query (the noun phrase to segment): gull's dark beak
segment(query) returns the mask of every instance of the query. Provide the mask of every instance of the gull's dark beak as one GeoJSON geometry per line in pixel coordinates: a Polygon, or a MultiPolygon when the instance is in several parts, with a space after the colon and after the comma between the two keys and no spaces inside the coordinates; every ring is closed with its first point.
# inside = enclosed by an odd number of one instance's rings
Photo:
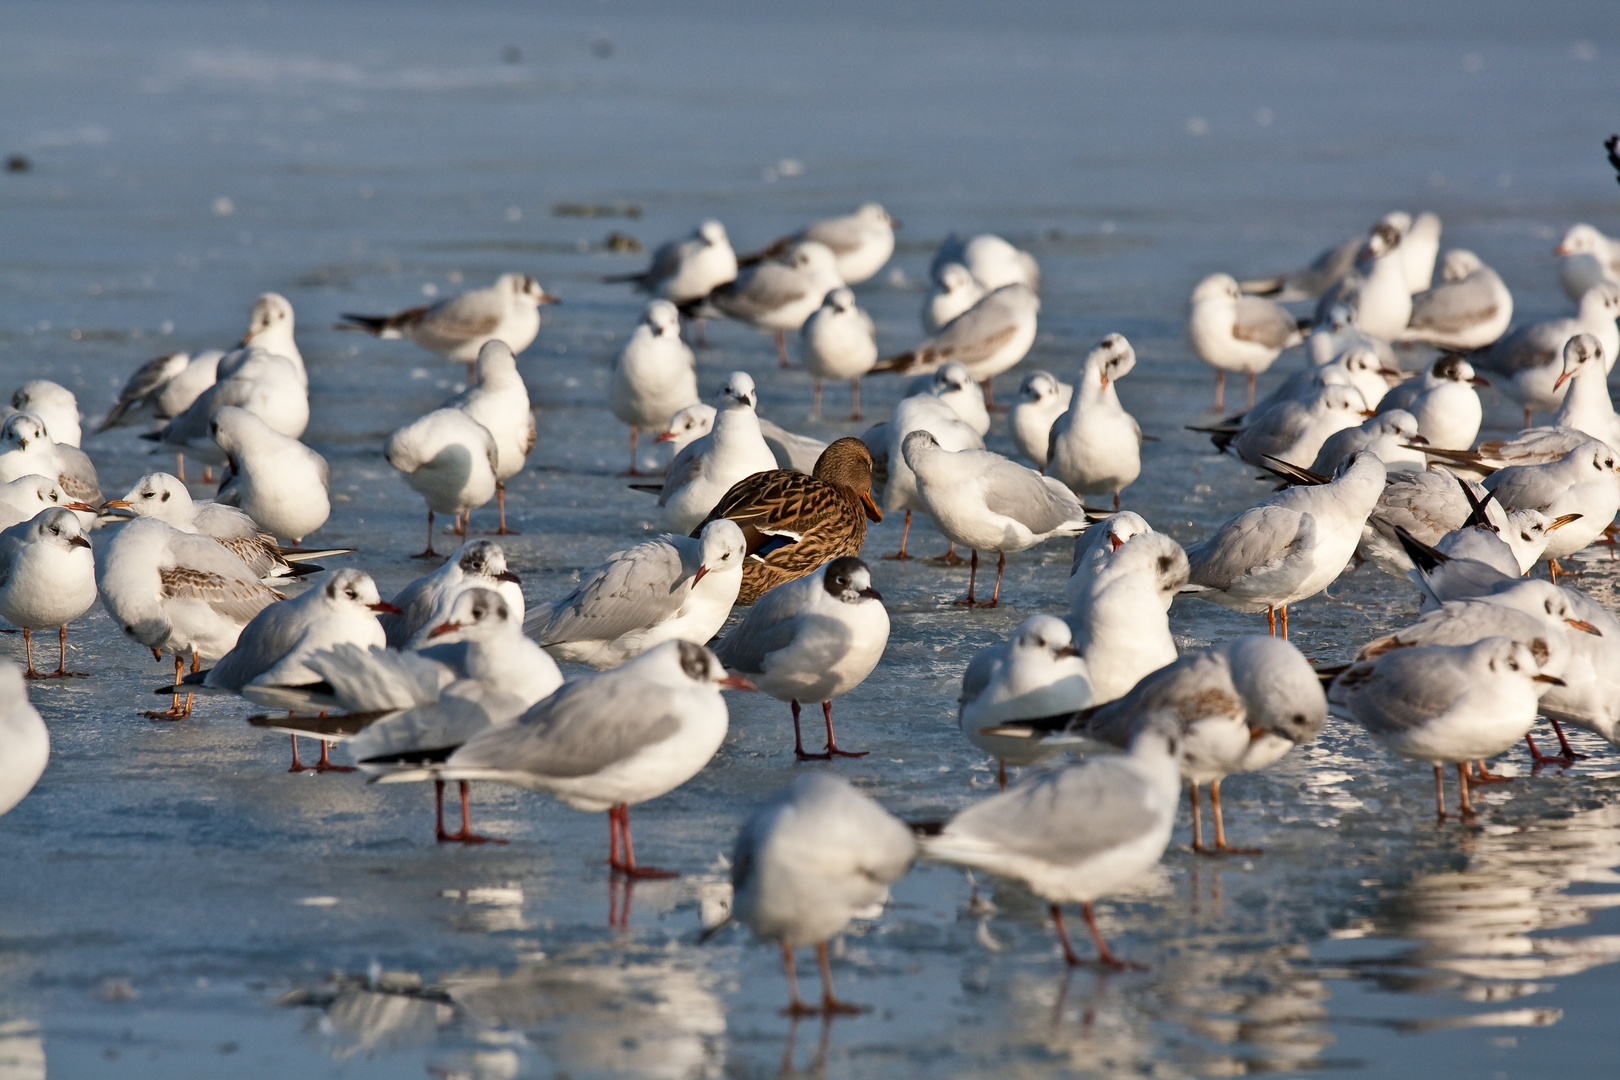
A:
{"type": "Polygon", "coordinates": [[[876,589],[869,586],[859,591],[858,595],[866,598],[875,599],[881,601],[883,596],[876,589]]]}
{"type": "Polygon", "coordinates": [[[1567,685],[1563,679],[1554,676],[1543,674],[1538,674],[1532,677],[1534,682],[1535,681],[1559,687],[1563,687],[1567,685]]]}
{"type": "Polygon", "coordinates": [[[1487,379],[1476,375],[1466,380],[1470,385],[1477,387],[1492,385],[1487,379]]]}
{"type": "Polygon", "coordinates": [[[1409,439],[1409,443],[1412,444],[1425,446],[1429,445],[1429,441],[1424,437],[1419,434],[1414,436],[1409,439]]]}
{"type": "Polygon", "coordinates": [[[505,570],[494,576],[498,580],[521,584],[521,579],[514,573],[509,570],[505,570]]]}
{"type": "Polygon", "coordinates": [[[90,549],[91,545],[89,541],[81,535],[75,535],[68,540],[69,546],[82,547],[86,549],[90,549]]]}
{"type": "Polygon", "coordinates": [[[1076,657],[1081,655],[1078,649],[1071,643],[1061,648],[1054,651],[1054,656],[1059,658],[1072,657],[1076,657]]]}

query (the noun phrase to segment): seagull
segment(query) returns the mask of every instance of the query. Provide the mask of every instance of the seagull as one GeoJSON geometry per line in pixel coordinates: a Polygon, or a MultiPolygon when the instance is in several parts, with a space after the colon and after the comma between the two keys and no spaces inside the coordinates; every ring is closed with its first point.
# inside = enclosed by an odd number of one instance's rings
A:
{"type": "Polygon", "coordinates": [[[1287,606],[1320,592],[1346,569],[1361,537],[1364,525],[1384,487],[1387,470],[1375,454],[1361,450],[1342,463],[1334,479],[1327,484],[1294,486],[1225,522],[1211,538],[1187,548],[1191,584],[1202,587],[1194,595],[1240,612],[1266,611],[1273,634],[1278,632],[1278,613],[1282,637],[1287,637],[1287,606]]]}
{"type": "Polygon", "coordinates": [[[1110,334],[1089,352],[1083,363],[1069,410],[1054,421],[1049,438],[1049,462],[1051,473],[1078,495],[1112,494],[1115,511],[1119,509],[1119,493],[1141,474],[1140,447],[1142,437],[1139,424],[1120,404],[1114,384],[1136,366],[1136,352],[1122,335],[1110,334]]]}
{"type": "Polygon", "coordinates": [[[278,433],[256,415],[244,409],[229,407],[220,409],[209,422],[213,439],[226,454],[227,470],[215,501],[225,506],[236,506],[270,535],[288,537],[296,548],[304,537],[324,526],[330,514],[330,472],[326,459],[297,440],[278,433]]]}
{"type": "Polygon", "coordinates": [[[566,596],[528,614],[524,630],[554,657],[602,669],[616,666],[665,641],[675,639],[704,644],[720,630],[731,610],[742,582],[745,542],[741,528],[723,517],[705,524],[697,538],[666,534],[610,555],[605,563],[586,574],[578,587],[566,596]]]}
{"type": "Polygon", "coordinates": [[[655,250],[648,268],[637,273],[611,276],[603,280],[609,283],[631,282],[641,291],[679,306],[702,299],[715,289],[735,279],[738,271],[738,262],[722,222],[711,219],[702,222],[687,239],[667,241],[655,250]]]}
{"type": "Polygon", "coordinates": [[[1539,700],[1548,686],[1563,685],[1561,678],[1541,672],[1529,646],[1504,636],[1490,636],[1468,645],[1418,645],[1397,649],[1352,665],[1335,679],[1328,696],[1335,715],[1359,724],[1394,753],[1428,763],[1434,768],[1438,817],[1445,820],[1442,765],[1455,763],[1460,787],[1459,814],[1466,821],[1477,816],[1470,802],[1467,763],[1496,756],[1524,737],[1534,723],[1539,700]]]}
{"type": "Polygon", "coordinates": [[[1116,552],[1134,537],[1154,531],[1149,523],[1139,515],[1130,511],[1120,511],[1101,519],[1075,539],[1070,575],[1065,584],[1065,594],[1071,609],[1088,585],[1109,563],[1116,552]]]}
{"type": "Polygon", "coordinates": [[[78,516],[67,507],[54,507],[0,532],[0,618],[23,629],[28,678],[62,678],[82,675],[65,669],[66,626],[87,612],[96,600],[95,566],[90,542],[83,534],[78,516]],[[59,633],[59,666],[54,672],[42,673],[33,668],[32,631],[57,628],[59,633]]]}
{"type": "Polygon", "coordinates": [[[945,265],[956,263],[964,265],[986,291],[993,291],[1010,284],[1021,284],[1036,292],[1040,289],[1040,270],[1035,258],[995,234],[978,234],[965,242],[953,232],[941,242],[931,262],[930,275],[938,279],[945,265]]]}
{"type": "Polygon", "coordinates": [[[774,332],[779,361],[782,367],[790,366],[785,347],[785,331],[801,329],[804,323],[821,305],[827,293],[845,284],[837,272],[836,256],[826,245],[814,240],[795,242],[779,255],[742,269],[734,281],[718,286],[699,304],[690,306],[696,315],[718,314],[750,323],[761,329],[774,332]]]}
{"type": "Polygon", "coordinates": [[[1018,282],[990,291],[972,307],[912,350],[880,360],[872,370],[905,374],[931,371],[952,360],[963,362],[972,377],[984,387],[987,404],[994,409],[990,380],[1021,362],[1034,342],[1040,301],[1033,288],[1018,282]]]}
{"type": "Polygon", "coordinates": [[[88,457],[78,448],[54,443],[47,434],[44,423],[33,413],[19,412],[7,417],[0,427],[0,485],[27,476],[42,476],[57,483],[68,498],[79,504],[99,506],[103,500],[95,468],[88,457]]]}
{"type": "Polygon", "coordinates": [[[1344,457],[1361,450],[1370,451],[1380,458],[1389,470],[1424,471],[1427,460],[1424,452],[1410,447],[1426,445],[1428,441],[1420,434],[1418,420],[1402,408],[1376,414],[1357,427],[1342,429],[1327,438],[1309,469],[1320,474],[1329,474],[1344,457]]]}
{"type": "Polygon", "coordinates": [[[443,407],[459,409],[488,430],[496,445],[495,485],[501,521],[495,535],[512,535],[506,524],[505,481],[520,472],[537,440],[537,431],[527,389],[517,367],[512,350],[501,340],[490,340],[480,349],[476,363],[478,374],[476,382],[465,391],[445,403],[443,407]]]}
{"type": "Polygon", "coordinates": [[[746,372],[734,371],[720,389],[720,410],[710,434],[692,441],[673,459],[658,500],[665,509],[666,522],[673,533],[688,534],[699,525],[732,486],[752,474],[777,469],[777,461],[760,432],[755,382],[746,372]]]}
{"type": "Polygon", "coordinates": [[[1089,668],[1094,701],[1100,704],[1122,696],[1150,673],[1174,661],[1178,655],[1167,612],[1176,594],[1188,583],[1189,565],[1185,552],[1175,540],[1165,534],[1151,531],[1132,537],[1111,554],[1106,564],[1075,591],[1066,621],[1073,631],[1074,644],[1089,668]]]}
{"type": "Polygon", "coordinates": [[[639,429],[661,432],[669,430],[673,419],[683,410],[699,404],[695,355],[681,338],[679,314],[674,302],[657,298],[648,304],[642,319],[616,360],[608,395],[609,406],[617,418],[630,425],[630,467],[624,475],[637,477],[637,441],[639,429]]]}
{"type": "Polygon", "coordinates": [[[29,412],[39,417],[46,426],[48,436],[57,444],[79,448],[82,436],[81,417],[75,395],[63,386],[49,380],[37,379],[26,382],[11,397],[11,409],[3,412],[29,412]]]}
{"type": "Polygon", "coordinates": [[[718,411],[715,406],[702,402],[685,407],[674,414],[665,430],[657,436],[655,441],[670,444],[673,455],[677,456],[693,441],[710,433],[718,411]]]}
{"type": "Polygon", "coordinates": [[[994,728],[994,734],[1040,740],[1061,748],[1130,747],[1143,729],[1166,717],[1175,722],[1180,745],[1179,764],[1181,780],[1190,785],[1194,852],[1258,854],[1258,849],[1235,849],[1226,842],[1219,787],[1224,776],[1263,769],[1320,733],[1329,713],[1320,680],[1308,661],[1289,643],[1266,636],[1246,636],[1185,655],[1141,679],[1124,697],[1074,713],[1050,716],[994,728]],[[1216,833],[1213,851],[1203,845],[1198,787],[1208,783],[1216,833]]]}
{"type": "Polygon", "coordinates": [[[904,460],[916,477],[919,495],[937,527],[951,541],[973,549],[968,595],[957,603],[967,606],[997,606],[1006,552],[1023,550],[1054,536],[1076,536],[1088,526],[1084,509],[1072,493],[1058,480],[1042,476],[999,455],[983,450],[947,451],[926,429],[907,433],[902,448],[904,460]],[[979,550],[998,552],[997,582],[990,602],[977,602],[974,595],[979,550]]]}
{"type": "Polygon", "coordinates": [[[930,288],[921,311],[920,317],[923,333],[930,336],[936,334],[957,317],[977,303],[987,291],[961,263],[951,262],[940,266],[931,276],[930,288]]]}
{"type": "MultiPolygon", "coordinates": [[[[1323,294],[1318,303],[1316,321],[1322,321],[1334,304],[1344,303],[1354,307],[1356,324],[1364,331],[1387,341],[1394,340],[1408,325],[1413,305],[1401,230],[1388,220],[1374,226],[1358,254],[1356,270],[1323,294]]],[[[1428,278],[1424,277],[1418,289],[1428,288],[1428,278]]],[[[1433,255],[1428,253],[1427,261],[1432,274],[1433,255]]]]}
{"type": "Polygon", "coordinates": [[[1593,335],[1583,333],[1572,336],[1563,348],[1563,370],[1554,386],[1555,391],[1566,381],[1572,383],[1554,417],[1553,427],[1576,431],[1604,442],[1612,448],[1620,449],[1620,416],[1616,415],[1607,384],[1608,363],[1601,342],[1593,335]]]}
{"type": "Polygon", "coordinates": [[[1482,421],[1483,412],[1476,387],[1490,385],[1487,380],[1477,375],[1468,361],[1455,354],[1446,354],[1437,359],[1423,378],[1420,392],[1406,408],[1416,419],[1426,445],[1441,449],[1467,449],[1472,445],[1482,421]]]}
{"type": "Polygon", "coordinates": [[[1214,432],[1217,447],[1227,445],[1245,462],[1264,468],[1267,458],[1302,467],[1316,459],[1326,441],[1336,433],[1357,427],[1375,414],[1367,407],[1362,396],[1353,386],[1328,383],[1307,398],[1282,400],[1262,410],[1258,409],[1245,417],[1246,424],[1233,438],[1225,429],[1214,432]]]}
{"type": "Polygon", "coordinates": [[[851,380],[852,408],[849,420],[860,420],[860,377],[870,371],[877,360],[875,325],[870,315],[857,306],[853,292],[845,286],[828,293],[819,309],[806,320],[801,331],[804,349],[804,367],[815,380],[813,415],[818,420],[821,416],[822,381],[828,379],[847,379],[851,380]]]}
{"type": "Polygon", "coordinates": [[[1125,885],[1157,863],[1169,842],[1179,795],[1178,759],[1182,743],[1172,717],[1148,717],[1125,755],[1102,755],[1031,778],[959,813],[933,835],[924,835],[920,846],[927,857],[1023,880],[1034,893],[1050,903],[1050,911],[1069,966],[1083,963],[1070,944],[1061,913],[1061,904],[1078,901],[1103,965],[1117,969],[1134,966],[1113,956],[1097,929],[1092,908],[1093,901],[1125,885]]]}
{"type": "Polygon", "coordinates": [[[412,558],[438,558],[432,544],[434,513],[453,514],[457,520],[453,531],[464,537],[468,530],[461,517],[486,504],[496,492],[499,448],[490,431],[460,408],[441,408],[394,432],[386,445],[385,456],[392,467],[404,474],[407,484],[426,500],[428,512],[426,548],[412,558]]]}
{"type": "Polygon", "coordinates": [[[1547,464],[1504,468],[1490,475],[1483,483],[1505,510],[1536,509],[1553,520],[1570,513],[1582,515],[1550,536],[1545,553],[1554,577],[1564,572],[1557,561],[1595,542],[1620,511],[1620,475],[1617,471],[1617,452],[1595,438],[1579,445],[1557,461],[1547,464]]]}
{"type": "Polygon", "coordinates": [[[217,381],[203,391],[191,405],[159,431],[141,437],[159,443],[159,449],[194,455],[211,465],[225,464],[225,456],[211,438],[210,423],[216,412],[225,407],[239,407],[260,417],[271,429],[291,439],[299,439],[307,428],[309,417],[308,391],[290,360],[253,346],[235,351],[219,360],[217,381]]]}
{"type": "MultiPolygon", "coordinates": [[[[671,877],[676,875],[637,863],[631,837],[628,806],[665,794],[697,775],[719,749],[728,729],[728,714],[720,688],[752,689],[747,680],[727,673],[709,649],[687,642],[670,640],[617,668],[571,681],[535,705],[513,724],[488,728],[459,745],[416,754],[424,769],[445,780],[491,780],[552,794],[575,809],[610,813],[610,868],[631,878],[671,877]]],[[[385,781],[417,778],[409,771],[387,775],[385,781]]]]}
{"type": "Polygon", "coordinates": [[[1216,369],[1215,411],[1224,409],[1224,384],[1227,371],[1240,371],[1246,373],[1249,408],[1255,407],[1255,374],[1268,369],[1281,352],[1305,340],[1297,319],[1277,303],[1262,298],[1243,295],[1235,278],[1221,272],[1202,279],[1191,293],[1187,338],[1197,357],[1216,369]]]}
{"type": "MultiPolygon", "coordinates": [[[[902,399],[889,422],[884,427],[888,442],[881,455],[886,463],[887,478],[884,487],[883,510],[890,515],[904,509],[906,518],[899,550],[885,559],[904,561],[912,558],[906,548],[913,511],[927,511],[915,476],[902,452],[904,441],[910,433],[921,430],[929,432],[941,447],[948,451],[983,450],[984,443],[980,433],[962,419],[957,411],[932,394],[902,399]]],[[[960,563],[961,557],[954,555],[954,542],[950,551],[940,558],[948,564],[960,563]]]]}
{"type": "Polygon", "coordinates": [[[835,757],[865,757],[867,752],[848,752],[837,747],[832,727],[832,700],[860,685],[876,666],[887,644],[891,624],[880,593],[871,585],[870,568],[857,557],[843,556],[829,561],[821,571],[772,588],[752,607],[742,623],[716,645],[715,654],[726,667],[748,677],[763,693],[790,702],[795,732],[796,760],[829,760],[835,757]],[[804,751],[800,727],[800,702],[821,702],[827,733],[826,751],[815,755],[804,751]]]}
{"type": "Polygon", "coordinates": [[[1403,274],[1408,292],[1414,296],[1430,289],[1440,245],[1442,224],[1438,216],[1431,212],[1423,211],[1402,232],[1400,248],[1403,274]]]}
{"type": "Polygon", "coordinates": [[[1052,427],[1055,421],[1069,410],[1073,397],[1074,387],[1059,380],[1049,372],[1037,370],[1026,374],[1020,388],[1020,401],[1009,411],[1009,430],[1015,444],[1023,455],[1032,461],[1043,471],[1046,467],[1052,427]]]}
{"type": "Polygon", "coordinates": [[[7,813],[29,793],[43,773],[49,758],[49,735],[46,725],[29,701],[21,670],[11,661],[0,660],[0,728],[0,815],[7,813]]]}
{"type": "Polygon", "coordinates": [[[845,284],[853,285],[868,281],[886,264],[893,252],[895,244],[894,230],[900,226],[879,203],[862,204],[852,214],[816,221],[795,235],[778,239],[761,251],[738,259],[740,265],[747,266],[780,254],[795,242],[814,241],[826,245],[834,254],[837,272],[845,284]]]}
{"type": "MultiPolygon", "coordinates": [[[[174,408],[165,409],[165,399],[179,389],[173,385],[190,366],[191,356],[182,352],[162,355],[146,362],[136,369],[120,391],[118,398],[96,429],[98,433],[153,417],[163,419],[175,415],[195,400],[195,394],[174,408]]],[[[202,382],[199,369],[197,393],[213,382],[214,371],[209,367],[206,382],[202,382]]],[[[218,352],[212,356],[215,365],[224,352],[218,352]]]]}
{"type": "MultiPolygon", "coordinates": [[[[346,644],[362,649],[384,646],[385,634],[377,619],[378,613],[400,613],[394,604],[381,600],[376,585],[367,573],[345,568],[294,599],[265,607],[243,628],[235,646],[210,668],[184,677],[181,685],[221,693],[242,693],[247,686],[300,687],[323,682],[323,675],[308,664],[314,653],[346,644]]],[[[331,764],[328,741],[322,740],[319,764],[308,767],[299,761],[296,734],[292,739],[292,764],[288,771],[353,771],[352,767],[331,764]]]]}
{"type": "Polygon", "coordinates": [[[1029,617],[1016,628],[1011,639],[979,650],[964,670],[959,705],[959,727],[969,742],[998,759],[998,784],[1004,791],[1007,785],[1007,765],[1026,766],[1061,751],[1059,746],[1042,745],[1040,741],[987,734],[984,729],[1000,724],[1078,710],[1092,704],[1094,695],[1087,663],[1074,643],[1069,625],[1055,616],[1041,614],[1029,617]]]}
{"type": "Polygon", "coordinates": [[[82,526],[88,526],[94,519],[95,508],[86,503],[70,501],[58,481],[37,474],[29,474],[0,484],[0,531],[30,519],[44,510],[59,506],[65,506],[82,515],[79,520],[82,526]]]}
{"type": "Polygon", "coordinates": [[[1523,406],[1525,428],[1530,426],[1532,412],[1555,413],[1563,397],[1554,389],[1562,372],[1563,349],[1570,338],[1583,332],[1594,335],[1602,345],[1606,366],[1611,370],[1620,345],[1620,284],[1605,282],[1592,286],[1580,299],[1578,315],[1525,325],[1505,335],[1487,350],[1471,355],[1475,366],[1499,377],[1495,385],[1523,406]]]}
{"type": "Polygon", "coordinates": [[[1355,309],[1348,304],[1336,303],[1329,308],[1324,319],[1313,326],[1306,340],[1306,353],[1310,363],[1317,366],[1327,364],[1347,349],[1358,347],[1369,349],[1375,353],[1384,368],[1399,369],[1399,363],[1389,342],[1365,332],[1357,326],[1355,309]]]}
{"type": "MultiPolygon", "coordinates": [[[[1307,267],[1266,278],[1244,280],[1241,285],[1243,292],[1272,298],[1278,302],[1288,302],[1318,298],[1354,271],[1358,256],[1366,244],[1367,234],[1361,233],[1332,248],[1324,249],[1307,267]]],[[[1388,224],[1399,233],[1405,233],[1413,225],[1410,215],[1402,211],[1391,211],[1378,224],[1388,224]]]]}
{"type": "Polygon", "coordinates": [[[512,618],[521,624],[526,613],[519,575],[508,569],[505,552],[495,541],[479,538],[466,542],[438,569],[411,582],[392,599],[400,611],[396,616],[385,615],[379,620],[385,631],[388,648],[413,649],[427,645],[431,630],[449,619],[449,612],[461,594],[476,587],[491,590],[502,597],[512,618]]]}
{"type": "Polygon", "coordinates": [[[292,305],[285,297],[273,292],[267,292],[257,297],[250,311],[248,329],[237,348],[249,349],[257,348],[286,359],[296,371],[299,381],[307,388],[308,384],[307,371],[300,351],[295,340],[295,317],[292,305]]]}
{"type": "Polygon", "coordinates": [[[982,437],[988,434],[991,423],[983,389],[973,378],[964,363],[952,361],[941,366],[931,374],[918,375],[910,381],[905,397],[930,396],[948,405],[962,421],[969,425],[982,437]]]}
{"type": "Polygon", "coordinates": [[[485,343],[499,339],[518,355],[536,339],[541,322],[538,306],[557,303],[557,298],[547,293],[531,276],[521,273],[501,274],[492,286],[468,291],[427,306],[414,307],[385,317],[344,313],[335,329],[367,332],[381,339],[409,338],[422,347],[449,360],[468,363],[469,382],[476,376],[472,367],[485,343]]]}
{"type": "MultiPolygon", "coordinates": [[[[319,715],[255,716],[249,722],[292,735],[348,742],[360,769],[376,780],[409,770],[411,774],[397,779],[425,779],[430,776],[409,763],[418,752],[460,744],[488,727],[510,723],[563,684],[561,674],[553,660],[522,634],[520,624],[497,592],[474,587],[458,595],[447,616],[421,650],[408,652],[343,644],[312,654],[306,663],[325,680],[305,693],[252,685],[243,688],[244,697],[269,704],[291,704],[324,710],[319,715]]],[[[462,829],[450,834],[443,823],[443,780],[435,779],[436,839],[470,844],[507,841],[476,835],[471,828],[468,782],[460,783],[462,829]]]]}
{"type": "MultiPolygon", "coordinates": [[[[264,608],[286,597],[259,582],[251,567],[210,537],[183,532],[156,518],[138,518],[119,529],[101,549],[96,565],[96,582],[104,608],[127,637],[158,654],[166,650],[175,656],[175,687],[184,676],[182,654],[191,654],[193,671],[200,669],[201,658],[219,658],[234,648],[243,627],[264,608]]],[[[190,715],[190,696],[182,710],[177,691],[169,712],[148,714],[154,718],[175,719],[190,715]]]]}
{"type": "Polygon", "coordinates": [[[1443,537],[1468,525],[1482,511],[1487,525],[1498,530],[1508,527],[1508,516],[1483,487],[1435,465],[1424,471],[1395,470],[1387,473],[1385,487],[1364,527],[1356,554],[1392,576],[1405,577],[1414,567],[1396,533],[1399,527],[1426,544],[1438,544],[1443,537]]]}
{"type": "Polygon", "coordinates": [[[837,775],[819,772],[802,775],[752,812],[739,832],[732,860],[733,905],[730,918],[748,925],[759,937],[779,942],[790,995],[789,1016],[854,1014],[865,1011],[834,996],[827,942],[856,918],[888,900],[888,887],[904,875],[916,857],[916,841],[903,823],[837,775]],[[799,995],[794,964],[795,948],[814,944],[824,990],[819,1008],[804,1004],[799,995]]]}
{"type": "Polygon", "coordinates": [[[1602,283],[1620,284],[1620,243],[1606,236],[1594,227],[1584,223],[1579,223],[1570,227],[1562,240],[1552,253],[1560,259],[1559,269],[1561,285],[1570,299],[1577,302],[1595,285],[1602,283]]]}
{"type": "Polygon", "coordinates": [[[1406,328],[1397,335],[1397,340],[1423,342],[1447,349],[1468,350],[1487,347],[1501,337],[1511,321],[1513,306],[1511,293],[1496,272],[1481,261],[1473,252],[1463,249],[1447,251],[1443,264],[1441,284],[1412,295],[1412,311],[1406,328]]]}

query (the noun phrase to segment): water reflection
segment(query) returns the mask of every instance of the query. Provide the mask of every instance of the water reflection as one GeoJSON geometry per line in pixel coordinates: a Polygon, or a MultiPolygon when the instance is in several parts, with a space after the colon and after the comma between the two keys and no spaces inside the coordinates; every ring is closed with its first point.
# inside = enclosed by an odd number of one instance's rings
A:
{"type": "Polygon", "coordinates": [[[45,1080],[47,1073],[45,1047],[42,1034],[37,1024],[30,1020],[0,1021],[0,1080],[45,1080]]]}
{"type": "Polygon", "coordinates": [[[331,1055],[341,1059],[363,1054],[367,1056],[431,1042],[456,1016],[449,998],[439,989],[425,986],[419,974],[403,972],[373,972],[365,976],[337,975],[316,989],[292,991],[278,1002],[287,1007],[314,1007],[320,1009],[307,1030],[326,1044],[331,1055]]]}
{"type": "MultiPolygon", "coordinates": [[[[1338,938],[1398,938],[1414,943],[1395,955],[1349,963],[1342,977],[1367,979],[1391,992],[1443,994],[1479,1004],[1512,1001],[1549,990],[1549,981],[1620,960],[1620,935],[1582,935],[1547,933],[1587,924],[1595,911],[1620,905],[1620,890],[1570,892],[1572,884],[1620,886],[1620,807],[1611,806],[1529,821],[1521,825],[1493,824],[1461,835],[1455,843],[1467,863],[1459,869],[1420,874],[1401,884],[1385,899],[1379,912],[1334,934],[1338,938]]],[[[1491,1012],[1387,1022],[1404,1031],[1464,1026],[1547,1026],[1561,1018],[1557,1009],[1515,1008],[1491,1012]]]]}

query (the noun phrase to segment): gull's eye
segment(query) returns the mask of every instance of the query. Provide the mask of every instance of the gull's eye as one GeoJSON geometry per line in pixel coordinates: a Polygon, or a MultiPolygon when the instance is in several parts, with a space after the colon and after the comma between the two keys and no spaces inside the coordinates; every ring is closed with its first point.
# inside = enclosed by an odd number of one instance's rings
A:
{"type": "Polygon", "coordinates": [[[357,599],[357,593],[353,588],[345,590],[345,596],[350,599],[357,599]]]}
{"type": "Polygon", "coordinates": [[[1552,601],[1550,599],[1544,603],[1544,608],[1549,615],[1553,613],[1553,608],[1552,601]]]}

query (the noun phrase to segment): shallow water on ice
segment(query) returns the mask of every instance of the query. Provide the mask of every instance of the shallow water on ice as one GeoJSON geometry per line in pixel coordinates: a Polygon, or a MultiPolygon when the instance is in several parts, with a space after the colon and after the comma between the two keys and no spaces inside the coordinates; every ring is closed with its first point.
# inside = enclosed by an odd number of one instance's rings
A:
{"type": "MultiPolygon", "coordinates": [[[[1260,273],[1295,265],[1394,207],[1440,212],[1447,246],[1469,246],[1502,271],[1525,319],[1565,310],[1549,249],[1572,220],[1620,230],[1599,142],[1614,125],[1616,9],[1596,2],[1542,10],[1480,6],[1139,5],[1130,13],[1048,6],[909,5],[764,12],[748,6],[134,5],[12,3],[0,39],[3,152],[26,154],[33,170],[0,176],[0,383],[55,377],[97,414],[140,360],[235,340],[254,294],[275,288],[296,304],[314,398],[309,441],[332,461],[336,512],[319,542],[355,544],[386,594],[420,571],[421,505],[379,456],[385,434],[456,390],[462,371],[406,344],[331,333],[338,312],[396,309],[522,268],[564,298],[524,358],[542,440],[511,492],[511,556],[531,598],[554,597],[605,554],[660,527],[650,498],[623,488],[624,432],[604,407],[608,364],[639,313],[636,298],[597,279],[642,261],[602,250],[613,229],[650,245],[718,215],[741,249],[872,197],[905,222],[892,267],[858,291],[889,351],[913,344],[930,250],[949,229],[1000,232],[1036,253],[1044,270],[1042,333],[1027,364],[1070,376],[1089,343],[1117,329],[1143,358],[1119,394],[1156,441],[1126,502],[1183,542],[1199,538],[1266,488],[1181,427],[1208,418],[1210,378],[1181,340],[1186,292],[1207,271],[1260,273]],[[554,217],[560,203],[639,206],[638,218],[554,217]]],[[[73,631],[73,664],[95,677],[33,690],[55,748],[46,777],[0,825],[0,1077],[116,1075],[758,1076],[786,1068],[844,1076],[1215,1075],[1336,1068],[1375,1074],[1606,1075],[1614,1063],[1620,796],[1613,756],[1586,737],[1587,762],[1487,790],[1481,826],[1433,828],[1425,769],[1389,758],[1340,725],[1272,770],[1225,785],[1234,835],[1266,855],[1215,863],[1173,847],[1157,876],[1101,907],[1104,930],[1147,974],[1064,976],[1041,905],[1019,888],[980,882],[983,909],[960,872],[922,865],[896,889],[893,909],[837,946],[840,990],[875,1010],[829,1026],[786,1022],[776,952],[733,932],[698,948],[699,908],[717,900],[737,822],[796,770],[781,703],[734,694],[731,739],[702,776],[635,813],[643,856],[685,875],[613,896],[601,858],[606,823],[538,796],[487,786],[476,791],[477,824],[512,843],[461,851],[431,844],[428,790],[284,772],[286,744],[242,723],[251,706],[213,698],[184,724],[138,719],[166,673],[93,611],[73,631]],[[608,929],[609,905],[630,902],[630,928],[608,929]]],[[[872,755],[833,766],[901,814],[938,815],[984,795],[995,776],[955,731],[954,701],[963,664],[1033,610],[1059,611],[1069,553],[1056,544],[1012,557],[1000,611],[956,610],[965,572],[872,561],[895,622],[886,662],[836,709],[844,741],[872,755]]],[[[1364,566],[1294,612],[1294,637],[1311,656],[1331,661],[1416,610],[1411,589],[1364,566]]],[[[700,361],[706,389],[738,367],[761,377],[764,415],[826,439],[861,425],[808,421],[809,380],[777,371],[767,337],[714,323],[700,361]]],[[[87,441],[110,495],[164,461],[126,430],[87,441]]],[[[1172,616],[1189,645],[1255,630],[1258,619],[1186,602],[1172,616]]],[[[1582,583],[1611,604],[1619,577],[1601,554],[1582,583]]],[[[892,406],[898,387],[874,378],[865,393],[872,414],[892,406]]],[[[868,555],[893,549],[899,523],[873,529],[868,555]]],[[[1493,396],[1487,424],[1509,432],[1516,414],[1493,396]]],[[[991,447],[1012,452],[1000,420],[991,447]]]]}

